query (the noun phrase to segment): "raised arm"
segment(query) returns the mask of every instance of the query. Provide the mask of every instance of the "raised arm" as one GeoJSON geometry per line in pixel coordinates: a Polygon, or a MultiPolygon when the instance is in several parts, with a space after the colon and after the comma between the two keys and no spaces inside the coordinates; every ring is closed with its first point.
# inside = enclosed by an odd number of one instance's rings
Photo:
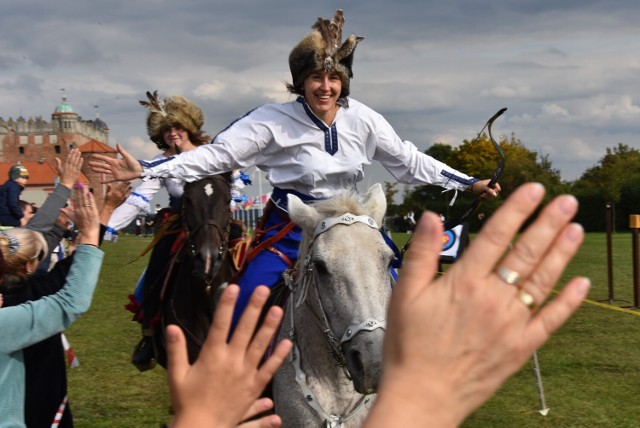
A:
{"type": "Polygon", "coordinates": [[[11,353],[42,340],[64,330],[89,308],[94,290],[97,283],[103,256],[102,251],[97,248],[99,227],[97,210],[92,195],[86,187],[74,193],[74,202],[78,227],[80,231],[79,242],[72,265],[63,288],[56,294],[17,306],[4,308],[0,312],[0,352],[11,353]]]}
{"type": "Polygon", "coordinates": [[[582,243],[583,231],[579,225],[570,223],[577,210],[577,199],[567,195],[556,198],[544,208],[533,223],[518,239],[512,251],[506,252],[512,240],[522,225],[543,200],[544,190],[540,184],[527,184],[518,189],[490,219],[459,261],[444,275],[433,281],[441,248],[442,226],[437,216],[430,213],[423,215],[415,232],[414,243],[404,263],[399,284],[394,291],[389,310],[384,349],[384,370],[377,400],[365,424],[366,428],[396,426],[453,427],[458,425],[497,390],[505,380],[519,369],[577,309],[588,293],[590,282],[585,278],[575,278],[548,304],[544,304],[563,271],[582,243]]]}
{"type": "MultiPolygon", "coordinates": [[[[251,415],[268,410],[272,402],[257,399],[292,347],[292,343],[286,339],[280,342],[266,361],[261,365],[262,358],[283,316],[282,308],[274,306],[270,308],[263,324],[256,333],[256,324],[270,291],[264,286],[256,288],[231,340],[227,343],[232,314],[239,290],[238,286],[230,285],[222,294],[210,331],[197,360],[193,365],[189,365],[184,335],[177,325],[170,325],[167,329],[168,363],[168,377],[175,417],[170,426],[174,428],[185,427],[233,427],[251,415]],[[216,379],[216,383],[209,380],[216,379]]],[[[261,423],[252,426],[280,426],[280,419],[275,414],[260,419],[261,423]]]]}
{"type": "Polygon", "coordinates": [[[51,229],[54,225],[60,213],[60,209],[66,206],[67,201],[70,196],[72,187],[78,180],[81,173],[81,169],[83,161],[79,150],[76,148],[71,149],[64,163],[55,157],[56,164],[56,168],[60,181],[52,193],[45,201],[38,211],[25,227],[44,233],[51,229]]]}

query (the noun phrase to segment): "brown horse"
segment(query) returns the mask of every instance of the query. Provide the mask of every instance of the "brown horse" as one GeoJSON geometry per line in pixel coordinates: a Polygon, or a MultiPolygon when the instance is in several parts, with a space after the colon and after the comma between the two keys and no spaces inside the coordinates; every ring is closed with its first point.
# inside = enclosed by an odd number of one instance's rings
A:
{"type": "Polygon", "coordinates": [[[181,327],[186,336],[190,362],[195,360],[206,337],[215,310],[217,289],[228,281],[236,270],[228,244],[238,233],[243,234],[245,230],[237,231],[238,224],[233,221],[230,209],[231,193],[231,172],[202,179],[185,185],[182,200],[182,220],[185,231],[180,248],[174,256],[160,295],[160,313],[162,328],[157,332],[162,336],[155,342],[160,345],[158,362],[166,368],[166,355],[164,347],[164,327],[169,324],[176,324],[181,327]]]}

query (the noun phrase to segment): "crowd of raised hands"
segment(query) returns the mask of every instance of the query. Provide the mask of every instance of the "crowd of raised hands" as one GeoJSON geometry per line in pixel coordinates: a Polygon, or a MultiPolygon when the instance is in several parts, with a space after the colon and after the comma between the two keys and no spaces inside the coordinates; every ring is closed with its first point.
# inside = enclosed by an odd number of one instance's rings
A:
{"type": "MultiPolygon", "coordinates": [[[[521,227],[543,201],[544,189],[541,184],[531,183],[520,187],[487,222],[461,258],[444,275],[436,276],[443,230],[438,216],[426,212],[420,219],[389,307],[387,331],[384,348],[384,370],[376,401],[365,423],[365,427],[412,426],[456,427],[495,392],[507,378],[516,372],[580,306],[590,287],[589,279],[573,278],[555,298],[547,302],[547,298],[584,239],[582,227],[571,221],[578,209],[577,199],[568,195],[556,197],[539,214],[530,226],[513,242],[521,227]]],[[[266,362],[260,366],[260,359],[282,316],[280,308],[272,308],[257,335],[251,336],[259,313],[266,300],[267,290],[261,287],[257,289],[231,342],[226,343],[232,310],[238,291],[236,286],[230,286],[224,292],[207,340],[197,361],[191,367],[187,361],[184,336],[178,327],[170,325],[167,331],[169,355],[169,383],[176,416],[171,426],[232,427],[272,407],[271,401],[257,398],[291,348],[291,343],[285,339],[266,362]]],[[[245,422],[244,427],[278,427],[281,421],[276,414],[245,422]]]]}

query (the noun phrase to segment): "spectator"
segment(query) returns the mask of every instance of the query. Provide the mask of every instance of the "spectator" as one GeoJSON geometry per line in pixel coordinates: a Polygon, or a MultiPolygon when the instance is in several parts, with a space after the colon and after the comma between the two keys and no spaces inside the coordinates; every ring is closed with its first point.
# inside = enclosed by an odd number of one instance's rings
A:
{"type": "MultiPolygon", "coordinates": [[[[62,276],[63,287],[56,293],[36,300],[10,307],[8,290],[12,293],[43,291],[33,284],[24,288],[18,284],[28,280],[29,272],[33,272],[45,254],[42,236],[37,232],[27,229],[18,228],[2,232],[0,247],[4,260],[3,293],[6,306],[0,310],[0,378],[0,416],[3,426],[25,427],[25,416],[44,417],[49,421],[45,426],[51,426],[58,406],[53,406],[53,412],[48,415],[35,411],[25,412],[25,387],[29,373],[34,374],[34,370],[27,371],[23,350],[60,333],[88,309],[99,274],[103,253],[97,248],[99,233],[98,213],[91,193],[81,187],[74,194],[74,207],[76,222],[81,232],[78,246],[68,273],[62,276]],[[41,239],[31,239],[39,235],[41,239]]],[[[52,373],[46,372],[39,380],[42,391],[58,390],[59,384],[52,382],[52,373]]],[[[53,287],[52,277],[46,276],[40,282],[40,287],[53,287]]],[[[48,364],[48,360],[41,355],[35,361],[39,364],[48,364]]],[[[61,342],[57,337],[57,347],[61,349],[61,342]]],[[[38,402],[42,407],[45,402],[38,402]]]]}
{"type": "Polygon", "coordinates": [[[29,179],[29,172],[22,164],[17,164],[12,166],[9,172],[9,178],[0,188],[0,225],[6,226],[19,227],[21,224],[21,220],[24,216],[23,210],[20,204],[20,197],[29,179]]]}
{"type": "Polygon", "coordinates": [[[146,237],[155,235],[154,234],[155,214],[149,214],[145,217],[144,230],[144,236],[146,237]]]}
{"type": "Polygon", "coordinates": [[[19,203],[21,207],[23,213],[23,217],[20,220],[20,226],[25,226],[34,215],[36,211],[36,210],[32,204],[28,202],[23,200],[19,200],[19,203]]]}
{"type": "Polygon", "coordinates": [[[407,232],[408,233],[412,233],[416,225],[415,216],[413,210],[409,210],[409,211],[405,217],[407,232]]]}
{"type": "Polygon", "coordinates": [[[136,236],[140,236],[142,232],[142,229],[143,217],[137,216],[135,220],[135,234],[136,236]]]}

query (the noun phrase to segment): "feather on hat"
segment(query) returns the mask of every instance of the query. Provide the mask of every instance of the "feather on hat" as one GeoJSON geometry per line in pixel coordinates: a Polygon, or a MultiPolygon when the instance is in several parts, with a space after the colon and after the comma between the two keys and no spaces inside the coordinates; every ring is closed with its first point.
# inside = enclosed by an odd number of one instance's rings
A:
{"type": "Polygon", "coordinates": [[[296,94],[302,94],[303,81],[312,73],[320,70],[333,71],[339,74],[342,82],[341,98],[349,95],[349,88],[350,80],[353,76],[352,68],[354,52],[357,44],[365,37],[350,35],[342,44],[342,31],[345,20],[343,10],[338,9],[331,21],[319,17],[312,27],[313,31],[303,38],[292,50],[289,57],[289,65],[292,76],[293,84],[286,84],[289,91],[296,94]]]}
{"type": "Polygon", "coordinates": [[[173,127],[178,127],[183,129],[193,136],[198,137],[203,134],[202,127],[204,123],[204,115],[201,109],[194,103],[182,96],[171,96],[163,100],[159,99],[157,90],[152,93],[148,91],[146,93],[148,101],[142,100],[138,102],[143,106],[148,108],[149,112],[147,116],[147,129],[150,139],[155,142],[160,149],[167,149],[168,147],[163,138],[163,132],[173,127]]]}

